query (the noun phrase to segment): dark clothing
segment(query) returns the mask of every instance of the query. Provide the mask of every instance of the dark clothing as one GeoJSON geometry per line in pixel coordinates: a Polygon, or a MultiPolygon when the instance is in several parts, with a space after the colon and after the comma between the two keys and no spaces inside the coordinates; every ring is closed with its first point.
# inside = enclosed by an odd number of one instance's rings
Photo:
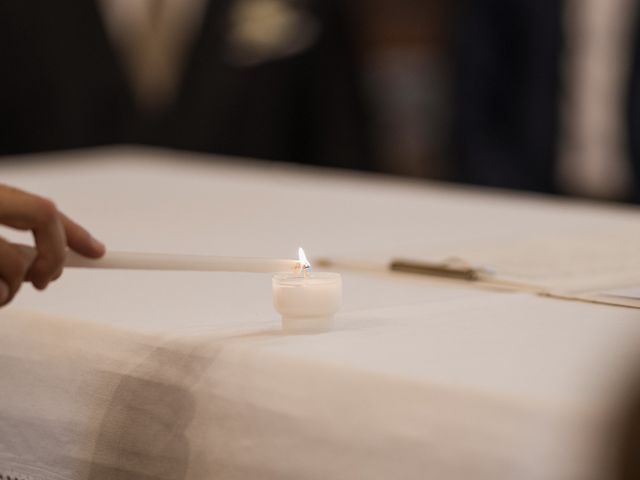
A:
{"type": "Polygon", "coordinates": [[[458,69],[456,73],[453,143],[460,177],[463,181],[491,186],[551,192],[555,191],[554,174],[559,133],[559,105],[561,96],[562,2],[558,0],[465,0],[460,11],[458,54],[458,69]]]}
{"type": "Polygon", "coordinates": [[[226,61],[226,30],[231,0],[210,1],[202,27],[187,58],[185,72],[176,100],[167,110],[151,118],[138,112],[120,59],[112,47],[95,2],[88,0],[20,0],[0,3],[0,153],[9,154],[117,143],[140,143],[224,154],[354,168],[368,168],[369,151],[363,112],[347,15],[342,1],[312,0],[302,3],[320,24],[320,37],[305,51],[252,66],[238,66],[226,61]]]}
{"type": "Polygon", "coordinates": [[[2,70],[0,77],[0,153],[8,154],[55,149],[79,147],[117,142],[126,137],[128,124],[133,117],[133,103],[123,72],[110,45],[95,5],[88,0],[70,0],[44,1],[27,0],[16,2],[0,2],[0,63],[2,70]]]}
{"type": "MultiPolygon", "coordinates": [[[[635,28],[633,46],[631,65],[631,76],[628,89],[627,116],[627,135],[631,161],[635,182],[635,186],[632,200],[636,203],[640,203],[640,28],[635,28]]],[[[636,26],[640,26],[640,8],[635,22],[636,26]]]]}

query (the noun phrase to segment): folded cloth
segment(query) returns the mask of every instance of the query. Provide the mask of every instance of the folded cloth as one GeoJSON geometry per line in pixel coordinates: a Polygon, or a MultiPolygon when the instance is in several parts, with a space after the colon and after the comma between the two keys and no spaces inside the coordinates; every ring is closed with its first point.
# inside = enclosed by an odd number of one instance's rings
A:
{"type": "Polygon", "coordinates": [[[193,412],[193,397],[173,377],[183,375],[181,359],[159,346],[158,339],[116,329],[103,325],[48,318],[30,314],[14,314],[2,319],[3,350],[0,354],[0,377],[3,391],[0,400],[0,478],[22,480],[42,479],[119,478],[183,478],[187,463],[184,431],[193,412]]]}

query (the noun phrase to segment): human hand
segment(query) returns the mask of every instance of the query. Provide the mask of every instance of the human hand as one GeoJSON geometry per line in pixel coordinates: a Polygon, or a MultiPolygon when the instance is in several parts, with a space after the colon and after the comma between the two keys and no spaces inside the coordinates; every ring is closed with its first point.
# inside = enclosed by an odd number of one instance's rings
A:
{"type": "Polygon", "coordinates": [[[17,229],[32,231],[36,246],[35,250],[29,250],[0,237],[0,306],[4,306],[11,301],[18,291],[23,281],[30,281],[36,289],[43,290],[52,281],[60,277],[65,262],[67,247],[84,256],[97,259],[105,254],[105,245],[92,237],[89,232],[60,212],[52,201],[5,185],[0,185],[0,224],[17,229]]]}

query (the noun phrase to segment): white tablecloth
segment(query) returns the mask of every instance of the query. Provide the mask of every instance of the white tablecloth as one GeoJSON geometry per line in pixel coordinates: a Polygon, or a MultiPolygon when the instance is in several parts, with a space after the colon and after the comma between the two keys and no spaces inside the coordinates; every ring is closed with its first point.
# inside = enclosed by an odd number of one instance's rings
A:
{"type": "MultiPolygon", "coordinates": [[[[615,446],[614,426],[629,379],[640,372],[640,311],[496,291],[401,274],[344,272],[344,304],[334,331],[321,335],[287,336],[279,332],[279,320],[271,305],[270,277],[262,275],[69,270],[43,294],[26,286],[12,306],[0,311],[0,474],[20,479],[470,479],[602,479],[615,446]]],[[[462,255],[475,261],[505,260],[505,268],[518,268],[515,253],[496,258],[495,251],[524,249],[532,241],[548,247],[528,253],[542,259],[528,264],[560,263],[552,239],[566,246],[567,239],[583,238],[592,244],[608,231],[615,254],[599,260],[600,270],[628,267],[621,244],[639,239],[638,210],[393,180],[151,150],[114,149],[23,159],[0,164],[0,180],[52,197],[62,210],[91,228],[113,250],[291,257],[302,244],[311,256],[378,258],[462,255]]],[[[587,274],[574,270],[552,278],[582,277],[587,274]]],[[[22,239],[18,233],[2,231],[13,239],[22,239]]]]}

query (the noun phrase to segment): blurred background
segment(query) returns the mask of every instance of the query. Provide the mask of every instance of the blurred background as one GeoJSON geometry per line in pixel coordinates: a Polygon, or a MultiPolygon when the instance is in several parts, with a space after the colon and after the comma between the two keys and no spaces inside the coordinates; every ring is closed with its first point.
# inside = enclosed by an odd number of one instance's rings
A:
{"type": "Polygon", "coordinates": [[[130,143],[387,173],[439,180],[630,202],[638,202],[640,150],[640,34],[636,1],[623,0],[59,0],[0,1],[0,154],[7,155],[112,144],[130,143]]]}

